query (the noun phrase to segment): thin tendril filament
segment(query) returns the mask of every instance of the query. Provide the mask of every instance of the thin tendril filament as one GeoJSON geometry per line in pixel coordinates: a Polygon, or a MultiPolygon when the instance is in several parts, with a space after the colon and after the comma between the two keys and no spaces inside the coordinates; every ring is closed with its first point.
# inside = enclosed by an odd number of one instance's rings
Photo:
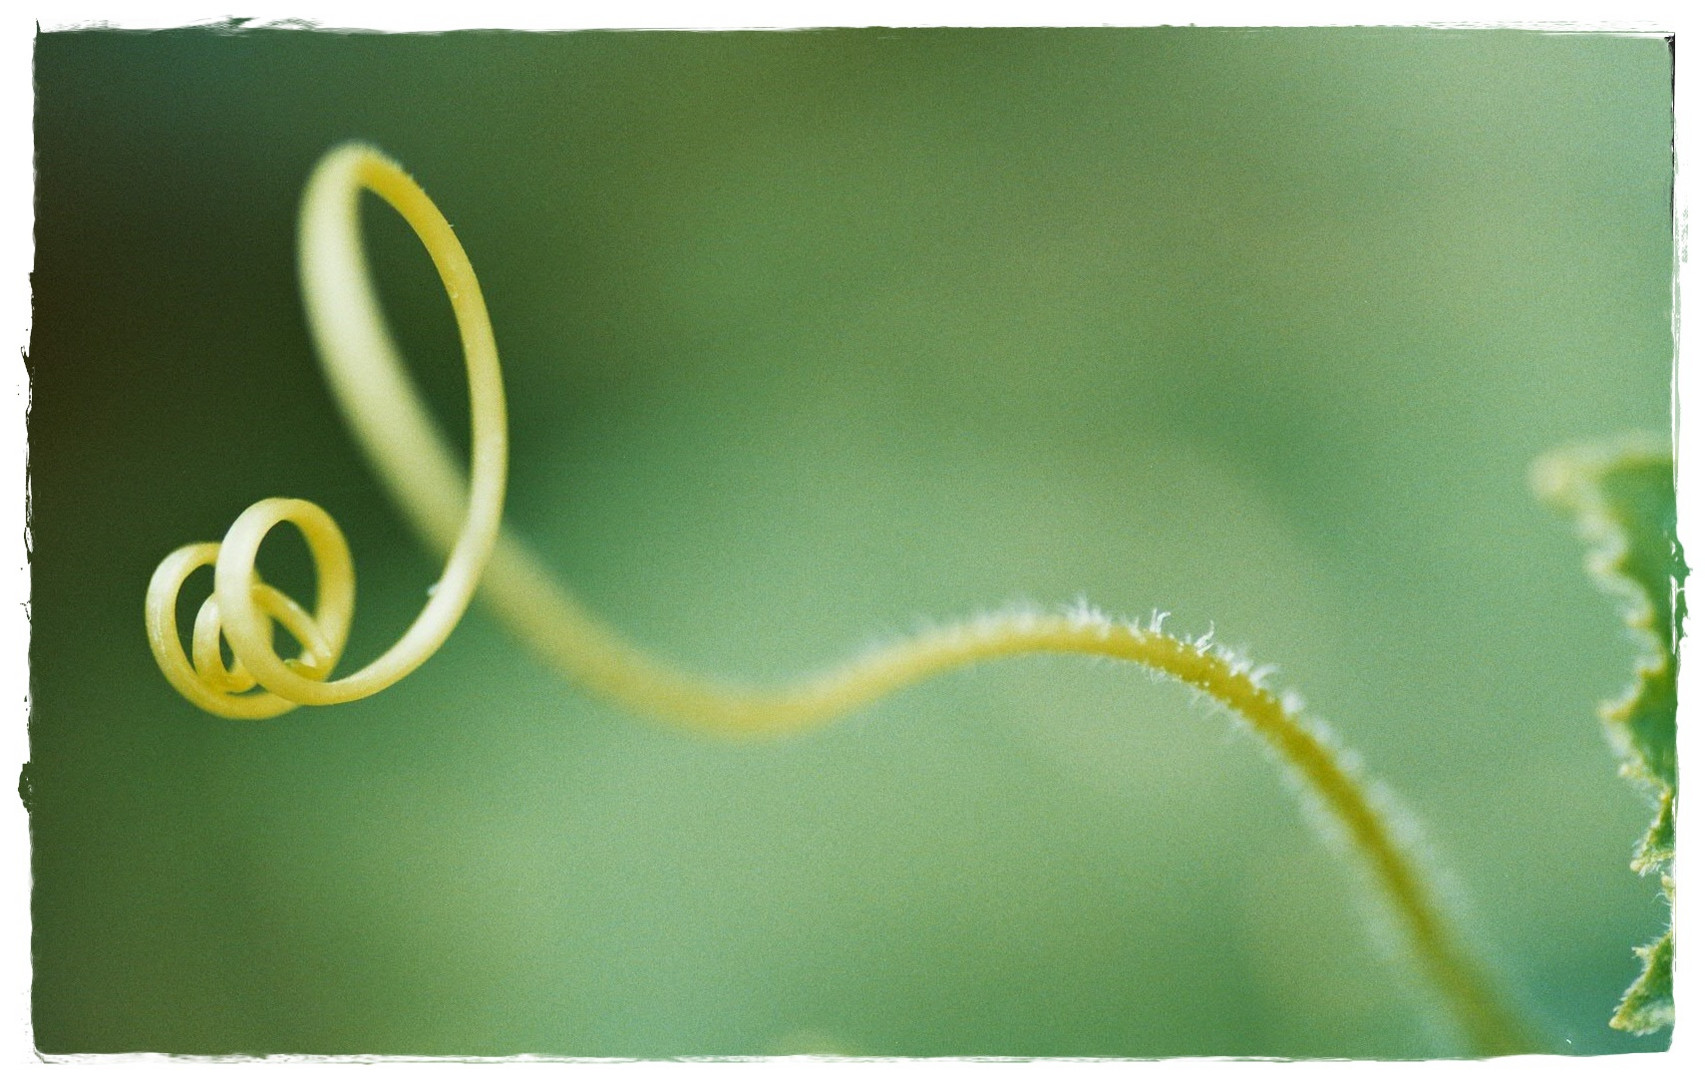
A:
{"type": "Polygon", "coordinates": [[[164,559],[149,585],[145,618],[151,648],[168,681],[199,708],[233,719],[267,719],[301,705],[327,705],[368,697],[407,675],[441,647],[476,591],[521,642],[570,679],[618,704],[693,731],[729,735],[777,735],[826,723],[897,690],[957,667],[1027,653],[1074,653],[1131,661],[1190,685],[1224,705],[1258,732],[1324,807],[1368,867],[1427,975],[1479,1054],[1510,1053],[1533,1047],[1521,1023],[1451,932],[1419,865],[1373,800],[1368,785],[1296,706],[1272,691],[1251,665],[1221,648],[1087,612],[1069,615],[1009,614],[983,616],[902,641],[785,687],[752,687],[706,678],[659,661],[588,612],[523,541],[502,527],[507,455],[506,413],[494,337],[472,266],[447,222],[415,182],[374,148],[352,143],[330,151],[310,178],[299,218],[300,280],[311,330],[333,395],[380,478],[413,526],[448,562],[428,602],[399,642],[351,676],[331,677],[348,637],[354,606],[354,568],[343,534],[325,511],[301,499],[263,499],[241,514],[221,542],[186,545],[164,559]],[[358,213],[360,192],[371,190],[403,216],[434,261],[454,310],[468,368],[472,434],[471,477],[465,474],[408,377],[374,295],[360,236],[358,213]],[[254,560],[269,530],[287,522],[302,532],[316,568],[316,599],[311,613],[260,578],[254,560]],[[176,617],[177,596],[192,572],[214,566],[214,591],[196,616],[189,653],[183,648],[176,617]],[[299,655],[282,659],[274,639],[279,625],[298,643],[299,655]],[[222,638],[234,658],[228,667],[220,656],[222,638]]]}

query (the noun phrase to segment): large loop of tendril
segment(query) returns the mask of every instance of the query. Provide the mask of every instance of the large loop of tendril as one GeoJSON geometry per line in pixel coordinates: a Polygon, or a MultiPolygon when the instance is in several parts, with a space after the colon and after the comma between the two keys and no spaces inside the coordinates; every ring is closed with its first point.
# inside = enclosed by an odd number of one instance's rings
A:
{"type": "Polygon", "coordinates": [[[442,511],[461,522],[459,530],[435,528],[451,554],[427,604],[401,638],[377,659],[351,676],[329,679],[347,641],[354,605],[354,571],[347,542],[329,514],[310,501],[266,498],[239,515],[221,543],[191,543],[168,556],[152,576],[145,605],[149,645],[164,675],[189,701],[218,716],[264,720],[299,706],[348,702],[376,693],[407,675],[439,648],[466,610],[499,535],[507,467],[507,420],[494,334],[473,268],[449,224],[420,187],[400,167],[369,146],[354,143],[331,152],[317,167],[304,196],[299,238],[308,315],[329,377],[364,442],[385,441],[408,461],[411,431],[432,431],[384,327],[365,262],[359,224],[360,192],[369,189],[394,208],[421,239],[449,295],[467,364],[472,420],[472,484],[450,466],[452,476],[425,476],[442,511]],[[302,532],[316,569],[317,597],[312,614],[261,578],[254,565],[260,546],[272,528],[287,521],[302,532]],[[176,610],[179,592],[193,571],[212,564],[215,589],[196,615],[190,656],[180,640],[176,610]],[[286,660],[276,652],[275,629],[280,625],[297,640],[301,654],[286,660]],[[235,663],[225,666],[220,640],[228,644],[235,663]]]}

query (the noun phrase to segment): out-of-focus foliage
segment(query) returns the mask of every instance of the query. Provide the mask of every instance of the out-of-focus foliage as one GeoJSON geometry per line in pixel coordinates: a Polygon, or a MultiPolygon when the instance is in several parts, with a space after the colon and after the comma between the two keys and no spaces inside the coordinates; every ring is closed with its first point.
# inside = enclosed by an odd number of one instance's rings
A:
{"type": "MultiPolygon", "coordinates": [[[[160,680],[140,630],[142,590],[160,557],[268,494],[316,500],[346,528],[361,581],[349,665],[396,639],[436,574],[363,467],[318,375],[294,286],[294,209],[309,167],[332,144],[359,136],[405,161],[455,226],[487,292],[512,402],[511,518],[600,612],[682,663],[752,678],[799,673],[926,620],[1028,600],[1170,619],[1270,661],[1403,798],[1456,883],[1462,919],[1509,982],[1581,1053],[1662,1048],[1602,1022],[1663,914],[1625,861],[1640,815],[1579,712],[1627,672],[1619,629],[1581,594],[1576,546],[1523,491],[1528,462],[1551,446],[1667,423],[1671,348],[1670,53],[1656,38],[1505,31],[1169,29],[408,36],[213,31],[43,34],[36,49],[37,255],[31,373],[34,1026],[44,1051],[740,1054],[818,1047],[863,1054],[1437,1054],[1429,1001],[1365,932],[1366,911],[1255,745],[1181,692],[1115,667],[1049,660],[989,666],[904,693],[827,732],[754,747],[699,741],[649,727],[557,683],[474,611],[435,659],[379,699],[253,725],[211,720],[160,680]]],[[[374,213],[370,241],[388,312],[448,428],[467,425],[448,305],[405,225],[374,213]]],[[[291,595],[311,595],[305,557],[282,536],[262,570],[291,595]]]]}
{"type": "MultiPolygon", "coordinates": [[[[1547,456],[1536,467],[1535,482],[1544,499],[1574,515],[1593,549],[1587,564],[1602,588],[1621,601],[1625,621],[1640,649],[1634,683],[1621,699],[1604,704],[1600,712],[1612,740],[1624,757],[1623,773],[1648,790],[1657,813],[1637,851],[1632,867],[1643,875],[1658,872],[1666,898],[1673,906],[1675,841],[1677,682],[1677,646],[1686,612],[1682,584],[1688,572],[1676,533],[1676,503],[1673,460],[1667,450],[1647,439],[1616,445],[1594,446],[1547,456]]],[[[1652,944],[1636,949],[1645,967],[1614,1013],[1613,1026],[1645,1035],[1673,1023],[1673,926],[1652,944]]]]}

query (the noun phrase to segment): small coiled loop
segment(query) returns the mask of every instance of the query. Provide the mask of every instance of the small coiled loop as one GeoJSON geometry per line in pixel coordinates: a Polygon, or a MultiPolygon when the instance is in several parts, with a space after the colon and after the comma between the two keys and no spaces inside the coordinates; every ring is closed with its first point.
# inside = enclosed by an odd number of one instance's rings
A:
{"type": "Polygon", "coordinates": [[[147,592],[146,621],[150,646],[167,680],[189,700],[210,712],[233,719],[267,719],[301,704],[301,683],[322,684],[333,669],[347,640],[354,604],[353,564],[345,537],[325,510],[306,500],[271,498],[252,505],[232,527],[223,543],[195,543],[176,550],[158,566],[147,592]],[[317,575],[317,597],[313,615],[261,577],[253,566],[260,539],[275,525],[286,520],[297,526],[307,542],[317,575]],[[178,632],[177,599],[186,579],[203,566],[215,567],[215,591],[203,603],[194,621],[191,653],[186,655],[178,632]],[[281,624],[302,648],[299,657],[281,660],[276,651],[275,627],[281,624]],[[220,639],[230,643],[234,664],[225,666],[220,639]],[[259,685],[266,689],[256,694],[246,693],[259,685]]]}

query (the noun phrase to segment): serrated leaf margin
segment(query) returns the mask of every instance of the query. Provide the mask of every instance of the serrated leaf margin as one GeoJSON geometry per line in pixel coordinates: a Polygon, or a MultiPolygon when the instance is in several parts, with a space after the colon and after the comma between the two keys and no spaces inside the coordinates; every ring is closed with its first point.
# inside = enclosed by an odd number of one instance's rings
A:
{"type": "Polygon", "coordinates": [[[1621,601],[1626,623],[1641,648],[1633,684],[1622,698],[1602,704],[1599,714],[1624,759],[1621,771],[1655,795],[1656,818],[1638,847],[1631,867],[1640,874],[1660,873],[1672,923],[1660,938],[1634,951],[1643,968],[1609,1021],[1613,1028],[1646,1035],[1674,1024],[1673,977],[1673,873],[1677,771],[1675,751],[1678,646],[1685,616],[1684,582],[1687,570],[1676,529],[1673,455],[1659,439],[1633,435],[1613,443],[1569,448],[1536,461],[1531,480],[1541,499],[1574,517],[1590,548],[1586,566],[1602,588],[1621,601]],[[1626,490],[1628,482],[1651,484],[1654,477],[1662,477],[1649,493],[1659,498],[1657,519],[1626,490]]]}

